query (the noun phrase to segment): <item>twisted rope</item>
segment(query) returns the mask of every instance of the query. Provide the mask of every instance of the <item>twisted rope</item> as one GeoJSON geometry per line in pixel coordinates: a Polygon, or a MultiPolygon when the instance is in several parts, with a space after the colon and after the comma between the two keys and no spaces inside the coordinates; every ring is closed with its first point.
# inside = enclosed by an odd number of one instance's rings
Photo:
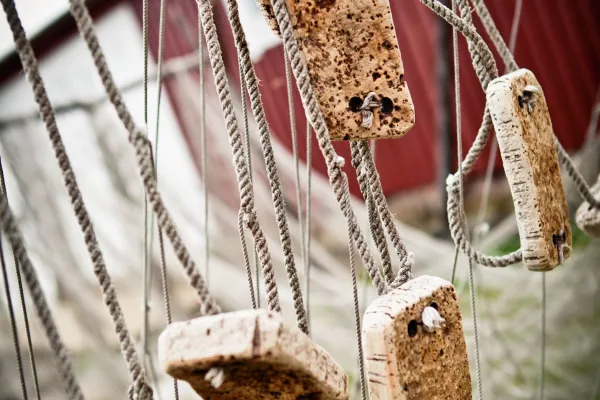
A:
{"type": "Polygon", "coordinates": [[[352,140],[351,145],[352,166],[356,170],[359,187],[365,201],[367,207],[370,230],[382,260],[382,264],[383,276],[388,286],[394,279],[393,275],[391,259],[388,248],[385,234],[377,208],[373,199],[373,195],[369,187],[368,177],[363,164],[363,160],[358,147],[358,142],[352,140]]]}
{"type": "Polygon", "coordinates": [[[209,56],[218,95],[220,101],[233,154],[233,159],[237,177],[244,224],[252,234],[263,272],[267,294],[267,298],[269,310],[281,313],[281,310],[272,261],[265,236],[258,222],[255,209],[249,170],[247,161],[244,155],[243,143],[238,127],[230,92],[220,45],[213,16],[212,7],[209,0],[198,0],[198,7],[207,44],[209,56]]]}
{"type": "MultiPolygon", "coordinates": [[[[237,0],[227,0],[229,21],[232,29],[242,74],[243,73],[250,100],[252,111],[257,124],[262,149],[271,190],[277,224],[284,257],[284,263],[288,279],[292,292],[295,313],[298,327],[305,333],[309,334],[308,322],[304,305],[300,282],[298,277],[293,254],[291,238],[285,210],[285,200],[282,192],[281,185],[270,137],[270,129],[266,120],[255,71],[251,59],[244,31],[240,21],[237,0]]],[[[293,111],[293,104],[289,103],[292,117],[290,123],[294,124],[293,111]]],[[[289,74],[287,74],[288,91],[292,91],[289,74]]],[[[300,211],[299,216],[300,223],[302,227],[302,217],[300,211]]],[[[295,135],[295,125],[291,126],[295,135]]],[[[297,207],[301,210],[300,202],[297,207]]],[[[304,250],[304,237],[302,246],[304,250]]],[[[290,92],[288,97],[292,98],[290,92]]],[[[288,62],[286,58],[286,67],[288,62]]]]}
{"type": "Polygon", "coordinates": [[[181,263],[192,285],[200,297],[202,314],[216,314],[220,312],[220,308],[209,293],[205,282],[198,270],[179,234],[163,202],[157,187],[152,166],[152,157],[150,143],[142,129],[136,126],[132,116],[124,102],[121,94],[115,83],[99,44],[92,20],[86,5],[83,0],[70,0],[70,11],[77,24],[79,30],[91,54],[105,90],[119,117],[129,134],[128,136],[130,143],[135,147],[138,166],[148,199],[156,214],[158,223],[161,229],[167,236],[178,259],[181,263]]]}
{"type": "MultiPolygon", "coordinates": [[[[109,275],[108,275],[103,257],[98,245],[95,232],[85,205],[56,123],[54,113],[38,70],[37,60],[26,37],[12,0],[2,0],[3,5],[14,37],[16,47],[26,75],[31,84],[36,102],[39,108],[42,119],[45,123],[54,152],[63,176],[64,183],[72,203],[74,211],[83,234],[87,249],[94,266],[94,272],[100,285],[105,303],[111,316],[121,349],[133,382],[134,391],[138,399],[152,399],[152,391],[147,384],[131,337],[129,333],[109,275]]],[[[73,380],[73,376],[67,376],[66,379],[73,380]]]]}
{"type": "Polygon", "coordinates": [[[306,62],[299,49],[298,42],[293,33],[289,14],[283,0],[273,0],[274,14],[278,22],[286,53],[290,61],[307,116],[315,131],[319,146],[326,162],[329,179],[339,205],[347,222],[352,227],[351,234],[365,266],[379,294],[384,294],[387,290],[385,283],[382,279],[379,271],[374,264],[374,259],[368,247],[349,200],[349,192],[344,182],[348,179],[342,169],[344,163],[336,153],[331,143],[323,115],[318,105],[309,77],[306,62]]]}

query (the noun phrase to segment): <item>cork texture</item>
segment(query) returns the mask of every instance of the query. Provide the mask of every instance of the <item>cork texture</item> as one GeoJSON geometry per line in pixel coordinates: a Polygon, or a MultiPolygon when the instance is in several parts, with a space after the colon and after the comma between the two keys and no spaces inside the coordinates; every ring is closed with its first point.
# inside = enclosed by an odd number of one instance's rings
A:
{"type": "MultiPolygon", "coordinates": [[[[575,218],[577,224],[581,230],[591,237],[600,237],[600,210],[598,209],[591,208],[589,202],[583,202],[577,210],[575,218]]],[[[595,198],[600,200],[600,174],[596,183],[591,189],[595,198]]]]}
{"type": "MultiPolygon", "coordinates": [[[[291,15],[293,28],[308,65],[310,78],[327,125],[332,140],[352,140],[401,137],[411,129],[415,122],[414,107],[407,84],[404,80],[404,71],[388,0],[287,0],[286,4],[291,15]],[[379,100],[386,99],[387,106],[373,109],[373,124],[368,128],[362,126],[362,113],[351,110],[351,99],[363,101],[370,92],[376,93],[379,100]]],[[[269,0],[259,0],[259,4],[269,25],[276,30],[277,26],[269,0]]]]}
{"type": "Polygon", "coordinates": [[[369,391],[371,400],[416,400],[443,399],[447,400],[470,399],[472,391],[468,360],[459,306],[455,291],[451,283],[439,278],[430,276],[421,276],[410,281],[376,300],[366,311],[363,320],[363,339],[369,391]],[[420,319],[426,306],[437,308],[445,323],[443,327],[431,332],[424,330],[420,319]]]}
{"type": "Polygon", "coordinates": [[[330,355],[298,329],[285,327],[280,315],[263,310],[249,310],[200,318],[170,325],[159,337],[159,359],[165,371],[176,379],[187,381],[203,399],[279,399],[283,400],[310,399],[349,399],[347,375],[330,355]],[[205,378],[207,372],[214,367],[221,367],[224,372],[224,381],[217,390],[205,378]]]}
{"type": "Polygon", "coordinates": [[[513,198],[525,267],[535,271],[550,271],[560,264],[559,248],[562,248],[564,260],[570,256],[570,248],[561,244],[572,245],[571,229],[567,204],[559,164],[552,126],[546,101],[541,87],[533,74],[525,68],[493,80],[487,88],[487,99],[498,141],[506,174],[513,198]],[[539,94],[534,94],[535,104],[530,112],[529,107],[523,102],[524,88],[529,85],[535,86],[539,90],[539,94]]]}

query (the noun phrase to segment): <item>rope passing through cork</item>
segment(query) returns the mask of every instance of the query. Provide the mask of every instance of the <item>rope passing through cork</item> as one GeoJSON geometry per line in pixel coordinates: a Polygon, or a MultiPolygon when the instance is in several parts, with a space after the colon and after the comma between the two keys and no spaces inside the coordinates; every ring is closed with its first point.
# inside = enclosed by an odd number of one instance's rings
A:
{"type": "Polygon", "coordinates": [[[362,127],[369,128],[372,126],[374,119],[373,109],[380,109],[381,113],[388,114],[392,112],[393,108],[393,104],[392,100],[386,97],[379,99],[377,94],[374,92],[369,92],[363,101],[358,97],[354,97],[350,99],[349,106],[350,111],[357,113],[360,112],[362,116],[362,127]]]}

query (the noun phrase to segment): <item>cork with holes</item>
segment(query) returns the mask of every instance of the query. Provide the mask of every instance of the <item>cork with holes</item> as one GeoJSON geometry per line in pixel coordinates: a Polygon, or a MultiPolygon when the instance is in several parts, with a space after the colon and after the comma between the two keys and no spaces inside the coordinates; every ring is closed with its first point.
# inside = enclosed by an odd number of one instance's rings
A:
{"type": "MultiPolygon", "coordinates": [[[[589,203],[586,201],[581,204],[576,213],[575,220],[580,229],[588,235],[592,237],[600,237],[600,209],[591,208],[589,203]]],[[[596,183],[591,189],[593,194],[596,199],[600,200],[600,174],[596,183]]]]}
{"type": "Polygon", "coordinates": [[[348,399],[348,381],[344,371],[327,352],[298,329],[285,326],[280,315],[263,310],[248,310],[195,319],[170,325],[159,337],[159,359],[165,371],[176,379],[187,381],[203,399],[268,399],[295,400],[300,398],[329,399],[348,399]],[[224,380],[220,387],[216,389],[205,379],[207,372],[214,367],[222,367],[224,380]]]}
{"type": "Polygon", "coordinates": [[[532,72],[524,68],[493,80],[487,88],[487,98],[515,208],[524,264],[532,271],[550,271],[560,264],[561,258],[565,260],[570,256],[572,243],[571,230],[567,203],[562,180],[552,126],[547,104],[541,87],[532,72]],[[536,87],[537,93],[523,90],[528,86],[536,87]]]}
{"type": "Polygon", "coordinates": [[[458,301],[452,284],[438,277],[422,276],[408,282],[378,299],[367,308],[363,320],[363,345],[369,392],[372,400],[389,400],[470,399],[472,390],[468,359],[458,301]],[[421,320],[423,311],[428,305],[436,308],[445,322],[442,327],[428,333],[424,328],[421,320]]]}
{"type": "MultiPolygon", "coordinates": [[[[291,16],[293,29],[301,50],[307,62],[311,81],[332,140],[371,139],[401,137],[411,129],[415,122],[415,112],[408,86],[404,79],[404,71],[393,23],[389,0],[287,0],[286,3],[291,16]],[[357,108],[371,91],[375,93],[380,105],[373,108],[373,121],[370,127],[362,127],[363,115],[357,108]]],[[[274,31],[279,32],[270,0],[258,0],[267,21],[274,31]]]]}

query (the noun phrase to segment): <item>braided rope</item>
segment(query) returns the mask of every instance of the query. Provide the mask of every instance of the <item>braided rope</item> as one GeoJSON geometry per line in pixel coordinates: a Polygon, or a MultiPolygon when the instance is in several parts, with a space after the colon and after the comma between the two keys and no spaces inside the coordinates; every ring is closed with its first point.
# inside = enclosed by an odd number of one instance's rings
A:
{"type": "Polygon", "coordinates": [[[294,260],[291,238],[285,210],[285,200],[282,192],[281,185],[270,137],[270,129],[266,120],[255,71],[251,59],[244,31],[240,21],[237,0],[227,0],[229,21],[231,25],[239,59],[249,96],[252,110],[259,132],[261,145],[266,166],[267,174],[271,189],[278,229],[284,257],[284,263],[291,290],[298,327],[305,333],[309,335],[308,323],[300,284],[294,260]]]}
{"type": "Polygon", "coordinates": [[[27,77],[31,84],[36,102],[39,108],[42,119],[45,123],[54,152],[63,176],[64,183],[72,203],[74,211],[83,234],[87,249],[94,266],[94,271],[101,288],[105,304],[109,310],[120,345],[122,353],[133,381],[134,392],[139,399],[153,399],[152,390],[147,384],[131,337],[129,333],[109,275],[101,252],[99,248],[95,232],[85,205],[56,123],[55,116],[38,69],[37,61],[19,19],[13,0],[2,0],[3,5],[14,37],[16,47],[27,77]]]}
{"type": "Polygon", "coordinates": [[[359,186],[367,207],[370,230],[382,260],[382,267],[384,279],[386,279],[386,284],[390,284],[394,279],[393,275],[392,264],[383,227],[378,212],[378,210],[373,199],[373,195],[369,187],[368,177],[365,170],[362,157],[356,141],[351,141],[350,145],[351,149],[352,163],[353,168],[356,170],[359,186]]]}
{"type": "Polygon", "coordinates": [[[132,116],[124,102],[121,94],[115,83],[99,44],[92,20],[86,5],[83,0],[70,0],[70,11],[77,24],[79,30],[91,54],[108,97],[129,134],[129,141],[135,148],[137,161],[141,177],[150,203],[157,216],[157,220],[161,229],[167,236],[178,259],[181,263],[192,285],[199,295],[202,305],[200,310],[202,314],[216,314],[220,312],[220,308],[209,293],[205,282],[198,270],[179,234],[163,202],[158,190],[152,167],[152,159],[150,144],[143,131],[136,126],[132,116]]]}
{"type": "Polygon", "coordinates": [[[279,25],[286,52],[290,60],[307,117],[315,131],[319,146],[326,162],[330,182],[344,216],[352,228],[352,236],[364,264],[379,294],[385,293],[387,289],[379,271],[374,264],[374,260],[366,242],[350,203],[349,192],[343,183],[348,179],[342,169],[344,160],[338,157],[331,143],[323,115],[318,105],[309,77],[306,62],[299,49],[298,42],[293,33],[289,14],[283,0],[273,0],[274,13],[279,25]]]}

